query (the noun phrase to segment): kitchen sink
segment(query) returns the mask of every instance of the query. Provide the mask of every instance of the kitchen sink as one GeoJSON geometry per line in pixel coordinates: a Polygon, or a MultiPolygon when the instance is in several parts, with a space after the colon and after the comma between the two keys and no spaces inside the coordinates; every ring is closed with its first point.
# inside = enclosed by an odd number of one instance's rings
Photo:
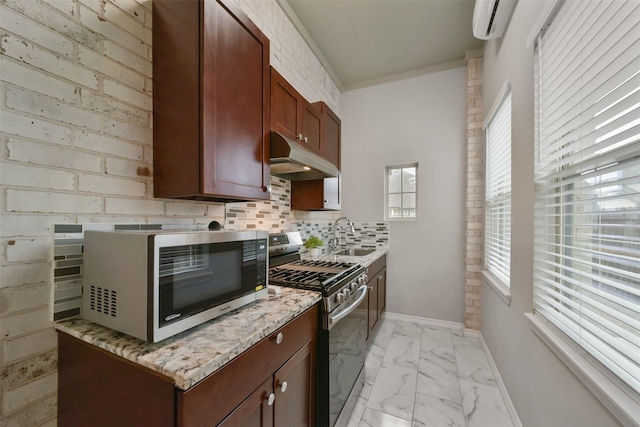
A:
{"type": "Polygon", "coordinates": [[[334,255],[356,256],[365,256],[375,252],[375,249],[344,249],[334,253],[334,255]]]}

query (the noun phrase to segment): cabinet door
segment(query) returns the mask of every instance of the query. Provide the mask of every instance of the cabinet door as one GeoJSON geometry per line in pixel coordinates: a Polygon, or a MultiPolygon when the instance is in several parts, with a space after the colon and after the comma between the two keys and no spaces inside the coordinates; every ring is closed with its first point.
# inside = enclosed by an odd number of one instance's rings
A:
{"type": "Polygon", "coordinates": [[[377,323],[378,319],[378,287],[377,276],[375,276],[368,282],[367,286],[369,286],[369,311],[368,309],[369,317],[368,315],[369,330],[373,331],[377,323]]]}
{"type": "Polygon", "coordinates": [[[202,1],[169,1],[154,0],[153,22],[154,130],[153,135],[154,197],[228,201],[260,199],[267,200],[271,197],[267,191],[270,180],[269,151],[270,84],[269,65],[269,41],[232,0],[202,1]]]}
{"type": "Polygon", "coordinates": [[[327,178],[318,180],[296,181],[291,181],[291,209],[296,210],[340,210],[341,206],[340,194],[341,186],[341,179],[339,175],[338,177],[327,178]]]}
{"type": "Polygon", "coordinates": [[[299,142],[304,146],[322,156],[321,136],[322,122],[322,115],[320,109],[316,106],[305,101],[302,105],[301,114],[301,132],[302,138],[299,142]]]}
{"type": "Polygon", "coordinates": [[[377,300],[378,312],[378,319],[382,314],[386,307],[386,268],[383,268],[377,275],[377,294],[378,302],[377,300]]]}
{"type": "MultiPolygon", "coordinates": [[[[269,72],[269,41],[231,0],[203,1],[202,93],[202,148],[202,193],[242,198],[269,199],[267,188],[270,181],[269,158],[270,77],[269,72]]],[[[189,168],[197,165],[182,165],[189,168]]]]}
{"type": "Polygon", "coordinates": [[[274,416],[274,426],[307,427],[315,424],[315,387],[316,383],[315,376],[315,338],[308,342],[274,374],[275,399],[274,416]]]}
{"type": "Polygon", "coordinates": [[[334,164],[339,170],[340,168],[341,126],[341,121],[337,115],[322,101],[320,105],[323,117],[322,151],[323,157],[334,164]]]}
{"type": "Polygon", "coordinates": [[[300,127],[298,123],[298,115],[299,105],[302,100],[295,90],[275,69],[271,68],[271,128],[294,141],[298,141],[298,133],[300,127]]]}
{"type": "Polygon", "coordinates": [[[275,401],[273,394],[273,379],[269,378],[244,401],[228,416],[217,426],[222,427],[273,427],[273,405],[275,401]]]}

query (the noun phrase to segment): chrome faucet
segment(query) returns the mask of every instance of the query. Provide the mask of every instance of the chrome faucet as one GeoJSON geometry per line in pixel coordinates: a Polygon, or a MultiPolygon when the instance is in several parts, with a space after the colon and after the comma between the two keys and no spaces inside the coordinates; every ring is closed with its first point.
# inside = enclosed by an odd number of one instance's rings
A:
{"type": "Polygon", "coordinates": [[[353,223],[346,217],[340,217],[334,222],[333,235],[331,252],[333,252],[337,250],[340,246],[339,238],[337,234],[338,224],[341,220],[346,220],[347,224],[350,228],[351,232],[355,234],[355,229],[353,223]]]}

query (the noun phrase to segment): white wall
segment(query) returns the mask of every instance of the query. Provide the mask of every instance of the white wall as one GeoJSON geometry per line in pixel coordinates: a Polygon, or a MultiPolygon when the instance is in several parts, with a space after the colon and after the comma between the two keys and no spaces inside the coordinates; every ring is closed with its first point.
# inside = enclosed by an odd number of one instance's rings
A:
{"type": "MultiPolygon", "coordinates": [[[[153,199],[152,172],[152,9],[152,0],[1,0],[0,5],[1,47],[0,120],[0,365],[0,424],[5,427],[45,425],[55,425],[57,382],[56,364],[57,340],[51,321],[53,287],[52,225],[64,223],[131,223],[206,224],[213,219],[224,221],[225,209],[223,204],[153,199]]],[[[236,0],[240,7],[271,40],[271,63],[310,101],[324,100],[339,114],[341,93],[274,0],[236,0]]]]}
{"type": "Polygon", "coordinates": [[[520,0],[517,6],[504,38],[486,43],[484,53],[484,105],[490,108],[505,80],[510,80],[512,85],[512,230],[511,287],[512,303],[508,307],[487,284],[483,285],[481,330],[524,427],[551,426],[610,427],[620,425],[610,414],[531,330],[523,313],[533,311],[533,225],[534,103],[533,47],[526,47],[526,39],[545,2],[520,0]]]}
{"type": "Polygon", "coordinates": [[[419,219],[412,221],[391,221],[390,226],[389,266],[387,274],[388,292],[387,312],[459,322],[464,322],[464,232],[466,104],[466,68],[459,68],[400,81],[343,93],[342,104],[343,214],[355,221],[384,221],[384,165],[419,162],[418,201],[419,219]]]}

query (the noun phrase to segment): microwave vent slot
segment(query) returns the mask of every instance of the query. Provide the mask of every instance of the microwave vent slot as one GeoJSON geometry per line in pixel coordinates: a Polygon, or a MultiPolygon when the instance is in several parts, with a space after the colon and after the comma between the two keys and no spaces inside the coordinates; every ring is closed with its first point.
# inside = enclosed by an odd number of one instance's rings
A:
{"type": "Polygon", "coordinates": [[[108,289],[91,285],[90,290],[90,309],[99,313],[116,317],[117,311],[117,292],[113,290],[108,289]]]}
{"type": "Polygon", "coordinates": [[[159,249],[159,277],[163,277],[204,270],[208,268],[209,261],[208,256],[202,245],[184,245],[186,246],[164,247],[159,249]]]}

